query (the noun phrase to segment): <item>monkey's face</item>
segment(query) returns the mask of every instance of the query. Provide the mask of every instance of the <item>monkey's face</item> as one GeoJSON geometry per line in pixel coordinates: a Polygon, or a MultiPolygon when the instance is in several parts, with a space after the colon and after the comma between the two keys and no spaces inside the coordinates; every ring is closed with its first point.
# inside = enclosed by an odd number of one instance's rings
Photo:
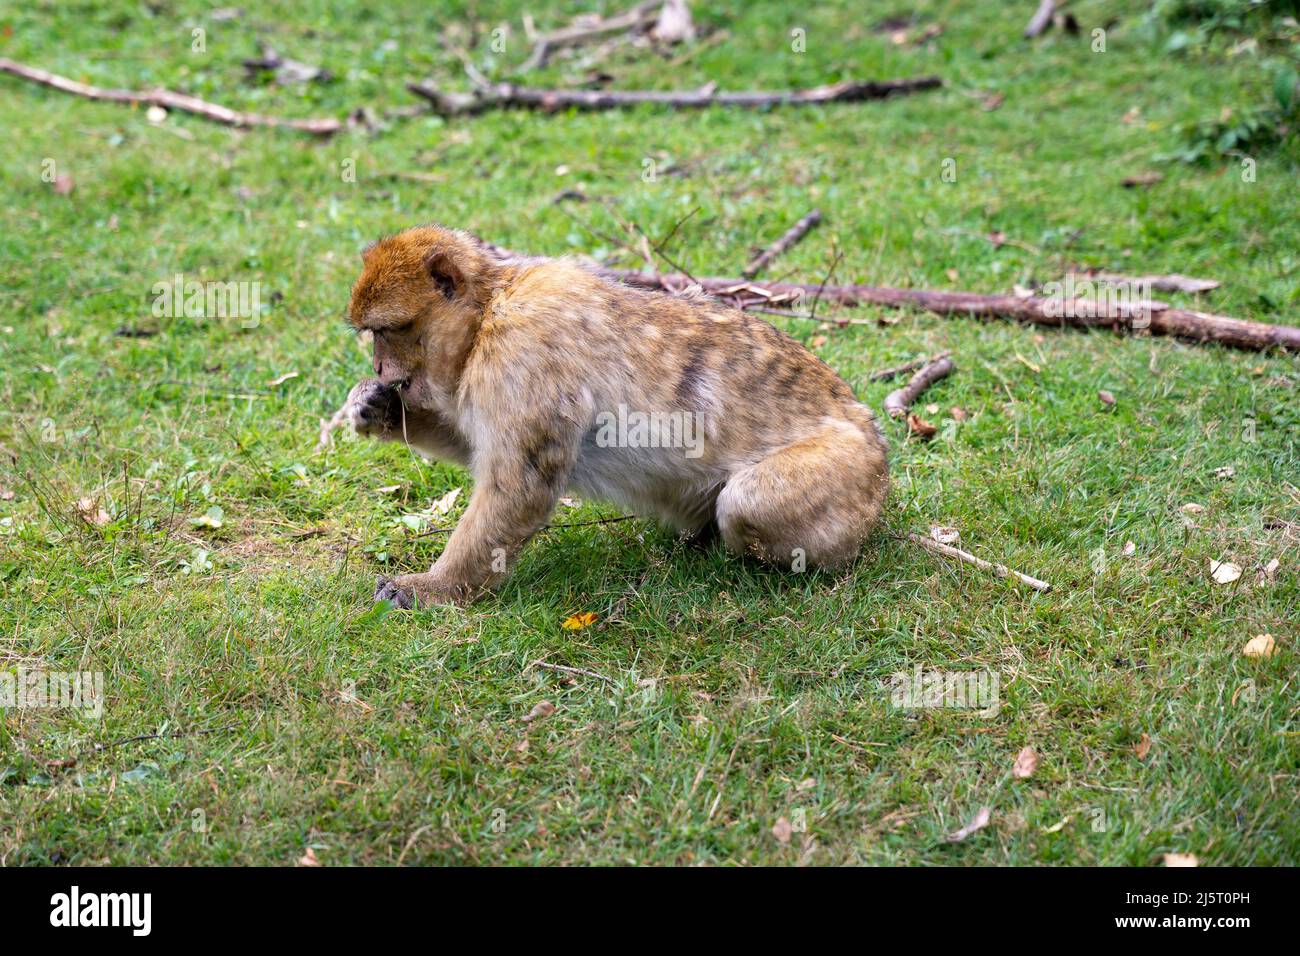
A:
{"type": "Polygon", "coordinates": [[[379,241],[363,252],[363,271],[352,289],[348,318],[355,328],[373,332],[373,362],[376,375],[382,383],[401,389],[406,404],[429,409],[450,399],[479,323],[482,262],[478,252],[457,234],[433,227],[419,227],[379,241]]]}

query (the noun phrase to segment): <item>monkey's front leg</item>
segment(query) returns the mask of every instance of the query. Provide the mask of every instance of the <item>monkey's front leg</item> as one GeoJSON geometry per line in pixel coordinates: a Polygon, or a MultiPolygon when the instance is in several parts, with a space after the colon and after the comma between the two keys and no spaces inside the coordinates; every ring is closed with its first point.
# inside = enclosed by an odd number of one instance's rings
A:
{"type": "Polygon", "coordinates": [[[396,607],[424,606],[440,603],[468,604],[505,579],[524,545],[546,522],[558,501],[576,454],[576,443],[549,441],[531,447],[524,461],[510,461],[482,468],[467,509],[448,540],[448,544],[429,572],[379,580],[374,600],[391,600],[396,607]]]}

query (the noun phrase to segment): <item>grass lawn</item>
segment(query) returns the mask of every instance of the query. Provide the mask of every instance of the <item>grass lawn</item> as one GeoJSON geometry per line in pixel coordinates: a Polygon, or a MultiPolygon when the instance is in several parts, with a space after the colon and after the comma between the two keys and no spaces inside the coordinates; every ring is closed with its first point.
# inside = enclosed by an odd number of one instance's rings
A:
{"type": "MultiPolygon", "coordinates": [[[[1295,324],[1300,290],[1300,158],[1289,148],[1259,154],[1253,182],[1232,158],[1195,166],[1158,160],[1181,146],[1181,125],[1267,102],[1272,93],[1258,53],[1173,56],[1131,3],[1072,3],[1083,33],[1020,38],[1034,4],[709,2],[695,4],[697,25],[729,34],[690,53],[621,49],[598,64],[626,88],[778,88],[937,72],[945,88],[885,102],[761,111],[494,112],[450,122],[424,114],[324,141],[284,130],[236,131],[177,113],[155,126],[142,110],[89,102],[0,75],[0,361],[0,669],[104,672],[103,718],[68,710],[8,708],[0,721],[0,863],[295,864],[309,847],[321,863],[1158,864],[1164,852],[1194,853],[1203,865],[1300,863],[1300,697],[1297,693],[1300,374],[1294,357],[870,308],[829,312],[883,321],[839,327],[772,317],[836,368],[875,409],[894,385],[868,376],[919,354],[951,349],[959,370],[922,397],[940,434],[924,443],[887,421],[894,486],[885,526],[846,573],[784,574],[680,544],[667,532],[592,502],[564,508],[530,546],[503,592],[470,608],[384,613],[370,603],[376,575],[427,569],[469,496],[465,471],[345,436],[316,454],[317,430],[370,365],[342,317],[362,246],[383,233],[434,219],[532,253],[617,257],[621,225],[602,203],[554,205],[557,192],[578,188],[659,238],[695,208],[664,250],[696,274],[736,275],[751,253],[816,204],[827,220],[768,273],[819,282],[839,249],[839,280],[995,292],[1059,279],[1067,264],[1221,279],[1210,296],[1160,298],[1237,317],[1295,324]],[[261,281],[261,320],[154,317],[152,288],[179,273],[203,281],[261,281]],[[997,677],[997,710],[893,707],[890,676],[917,669],[997,677]],[[1046,595],[927,553],[897,537],[938,524],[959,527],[964,548],[1054,583],[1046,595]],[[875,24],[911,10],[944,32],[921,44],[894,44],[875,24]],[[944,839],[984,806],[991,823],[958,844],[944,839]],[[1243,657],[1242,645],[1263,632],[1277,640],[1270,658],[1243,657]],[[1149,189],[1122,189],[1120,179],[1154,169],[1164,178],[1149,189]],[[1028,780],[1010,772],[1024,746],[1040,757],[1028,780]],[[1212,559],[1244,569],[1230,585],[1211,579],[1212,559]],[[429,517],[430,505],[459,487],[449,515],[429,517]],[[601,623],[570,631],[561,622],[589,610],[601,623]],[[1090,30],[1109,21],[1104,54],[1091,51],[1090,30]],[[72,191],[43,181],[49,159],[72,191]],[[529,666],[540,659],[605,678],[529,666]],[[524,721],[545,700],[555,712],[524,721]]],[[[11,4],[0,17],[0,55],[100,85],[181,89],[237,108],[304,117],[415,105],[403,83],[428,76],[464,89],[464,68],[436,39],[478,36],[477,67],[503,79],[528,55],[521,13],[552,29],[589,5],[488,2],[397,5],[244,0],[242,17],[216,20],[206,2],[11,4]],[[243,78],[260,36],[286,55],[332,69],[333,82],[284,88],[243,78]],[[489,51],[491,29],[510,23],[504,54],[489,51]]],[[[527,77],[539,86],[581,80],[589,67],[565,58],[527,77]]]]}

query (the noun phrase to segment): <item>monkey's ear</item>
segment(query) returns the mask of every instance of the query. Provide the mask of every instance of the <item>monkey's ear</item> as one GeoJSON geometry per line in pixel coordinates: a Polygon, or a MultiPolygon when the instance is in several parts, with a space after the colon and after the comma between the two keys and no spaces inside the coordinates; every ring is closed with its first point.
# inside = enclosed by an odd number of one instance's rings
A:
{"type": "Polygon", "coordinates": [[[445,296],[450,299],[463,295],[466,289],[466,277],[451,255],[442,251],[434,251],[425,258],[425,267],[434,285],[445,296]]]}

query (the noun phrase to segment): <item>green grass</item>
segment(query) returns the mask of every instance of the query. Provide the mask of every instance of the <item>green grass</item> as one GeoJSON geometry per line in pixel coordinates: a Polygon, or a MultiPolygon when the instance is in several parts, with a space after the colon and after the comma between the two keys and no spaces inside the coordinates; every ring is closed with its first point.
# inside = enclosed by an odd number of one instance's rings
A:
{"type": "MultiPolygon", "coordinates": [[[[310,845],[322,863],[1155,864],[1166,851],[1195,853],[1205,865],[1300,863],[1297,667],[1300,375],[1292,357],[862,308],[890,323],[827,329],[783,318],[876,408],[892,385],[867,376],[922,352],[952,349],[959,371],[925,395],[941,435],[927,445],[887,422],[895,484],[886,526],[847,573],[785,575],[678,543],[639,520],[552,530],[536,538],[502,593],[469,609],[377,614],[369,603],[376,574],[426,568],[445,538],[411,533],[400,520],[469,480],[457,467],[419,462],[401,448],[343,440],[315,455],[317,430],[369,363],[341,322],[360,247],[380,234],[435,219],[538,254],[615,254],[550,203],[560,189],[581,188],[660,237],[698,206],[666,250],[695,273],[727,275],[814,204],[828,220],[771,271],[818,282],[838,248],[841,279],[994,292],[1059,278],[1064,264],[1218,277],[1224,286],[1192,307],[1294,325],[1300,289],[1300,158],[1287,152],[1259,155],[1256,181],[1243,183],[1236,165],[1157,165],[1187,122],[1267,101],[1270,80],[1253,55],[1171,58],[1126,4],[1078,2],[1082,37],[1019,38],[1033,5],[916,3],[945,32],[925,46],[895,46],[871,26],[909,4],[697,3],[699,24],[730,35],[671,69],[651,52],[623,50],[601,64],[624,87],[781,87],[936,72],[945,89],[882,103],[760,112],[493,113],[452,123],[422,115],[322,142],[285,131],[237,132],[183,115],[153,127],[142,111],[89,102],[0,77],[4,202],[0,207],[0,488],[0,667],[104,671],[105,715],[11,708],[0,721],[0,863],[295,863],[310,845]],[[152,317],[151,288],[179,272],[197,279],[262,282],[262,322],[152,317]],[[998,675],[999,712],[891,708],[887,679],[912,667],[998,675]],[[1045,595],[920,551],[895,536],[936,523],[960,527],[964,547],[1055,583],[1045,595]],[[987,804],[992,824],[958,845],[942,839],[987,804]],[[562,630],[570,613],[618,609],[608,627],[562,630]],[[1042,759],[1032,779],[1010,778],[1015,753],[1030,744],[1042,759]],[[1269,660],[1243,658],[1242,644],[1266,631],[1279,643],[1269,660]],[[1150,168],[1165,174],[1150,190],[1123,190],[1120,178],[1150,168]],[[95,527],[75,512],[79,497],[95,497],[110,519],[95,527]],[[76,185],[62,196],[40,177],[47,158],[76,185]],[[1210,580],[1212,558],[1246,569],[1232,586],[1210,580]],[[528,667],[538,658],[603,674],[609,681],[528,667]],[[807,823],[786,845],[770,833],[778,818],[807,823]],[[1090,29],[1113,18],[1104,55],[1090,52],[1090,29]],[[687,167],[643,181],[643,158],[687,167]],[[1274,584],[1257,585],[1255,565],[1281,559],[1274,584]],[[790,52],[791,28],[807,29],[807,52],[790,52]],[[522,720],[543,699],[558,709],[535,723],[522,720]],[[151,338],[115,336],[121,326],[158,328],[151,338]],[[221,528],[192,523],[217,505],[221,528]]],[[[584,6],[498,3],[392,6],[242,2],[244,18],[214,23],[206,3],[34,4],[4,9],[0,54],[102,85],[177,87],[235,107],[304,117],[413,104],[403,82],[427,76],[463,87],[463,70],[436,37],[474,27],[479,67],[503,76],[526,56],[519,13],[553,28],[584,6]],[[334,83],[289,90],[244,82],[240,65],[262,35],[286,55],[332,68],[334,83]],[[514,28],[507,52],[492,64],[486,34],[504,20],[514,28]],[[207,28],[206,53],[191,53],[193,28],[207,28]]],[[[605,234],[621,228],[598,204],[566,207],[605,234]]],[[[617,512],[587,502],[555,521],[590,522],[617,512]]],[[[529,81],[561,83],[582,69],[562,60],[529,81]]]]}

